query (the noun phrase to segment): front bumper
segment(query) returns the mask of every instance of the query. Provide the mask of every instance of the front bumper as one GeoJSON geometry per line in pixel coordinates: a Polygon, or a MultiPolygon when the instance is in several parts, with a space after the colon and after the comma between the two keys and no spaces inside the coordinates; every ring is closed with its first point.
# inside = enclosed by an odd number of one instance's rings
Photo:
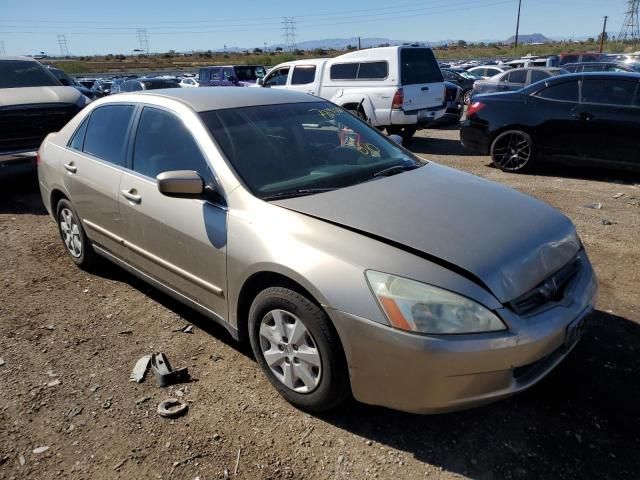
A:
{"type": "Polygon", "coordinates": [[[579,337],[574,328],[577,324],[583,325],[586,318],[592,311],[597,288],[595,275],[585,254],[584,267],[570,288],[563,303],[522,319],[506,308],[498,312],[509,326],[508,331],[484,334],[439,336],[417,335],[331,309],[329,313],[340,336],[348,362],[353,395],[358,401],[409,412],[425,414],[460,410],[495,401],[512,395],[534,385],[562,361],[571,350],[579,337]]]}

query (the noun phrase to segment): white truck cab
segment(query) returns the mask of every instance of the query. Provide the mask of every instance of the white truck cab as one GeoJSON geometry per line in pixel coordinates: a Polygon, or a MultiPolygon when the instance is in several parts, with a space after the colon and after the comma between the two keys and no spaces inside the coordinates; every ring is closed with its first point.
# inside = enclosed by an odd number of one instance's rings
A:
{"type": "Polygon", "coordinates": [[[258,84],[263,87],[295,90],[325,98],[349,110],[374,126],[387,129],[389,134],[400,134],[405,140],[411,137],[417,129],[430,125],[445,113],[445,88],[441,71],[431,49],[423,46],[410,45],[367,49],[352,52],[330,59],[325,58],[293,61],[277,65],[258,84]]]}

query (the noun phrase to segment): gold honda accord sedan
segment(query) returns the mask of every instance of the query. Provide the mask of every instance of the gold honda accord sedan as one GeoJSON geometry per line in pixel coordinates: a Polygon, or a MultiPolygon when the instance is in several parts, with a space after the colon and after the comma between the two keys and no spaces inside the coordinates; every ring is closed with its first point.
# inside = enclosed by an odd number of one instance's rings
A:
{"type": "Polygon", "coordinates": [[[83,269],[100,269],[99,257],[106,258],[226,327],[235,339],[249,341],[261,369],[281,395],[299,408],[319,412],[336,406],[351,395],[360,401],[411,412],[430,413],[461,409],[507,397],[537,383],[566,356],[580,338],[597,290],[593,268],[570,220],[544,203],[506,187],[417,157],[352,114],[315,96],[279,90],[221,87],[165,90],[117,95],[92,102],[59,132],[48,135],[40,149],[38,173],[43,202],[55,220],[71,260],[83,269]]]}

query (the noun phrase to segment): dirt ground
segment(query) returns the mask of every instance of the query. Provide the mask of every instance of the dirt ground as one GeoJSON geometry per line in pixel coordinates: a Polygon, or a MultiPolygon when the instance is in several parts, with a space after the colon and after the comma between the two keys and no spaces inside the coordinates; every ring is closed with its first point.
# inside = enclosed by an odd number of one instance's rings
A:
{"type": "Polygon", "coordinates": [[[638,478],[640,471],[640,180],[639,176],[584,168],[547,168],[534,175],[505,174],[489,166],[488,158],[467,152],[459,145],[457,129],[421,132],[409,147],[425,157],[508,185],[539,198],[562,210],[574,221],[600,279],[599,307],[582,342],[557,369],[532,389],[509,400],[469,411],[436,416],[416,416],[351,402],[330,414],[314,416],[299,412],[279,397],[263,375],[246,347],[236,345],[224,330],[117,268],[108,266],[98,275],[89,275],[74,267],[65,254],[54,225],[42,207],[34,176],[4,180],[0,190],[0,478],[47,478],[306,479],[448,479],[455,478],[508,479],[638,478]],[[129,383],[130,370],[141,355],[164,351],[175,367],[187,366],[195,381],[166,389],[157,388],[150,374],[142,384],[129,383]],[[188,415],[175,420],[162,419],[155,411],[159,402],[168,396],[181,396],[189,402],[188,415]],[[173,331],[188,324],[195,326],[192,334],[173,331]],[[584,207],[601,202],[601,210],[584,207]]]}

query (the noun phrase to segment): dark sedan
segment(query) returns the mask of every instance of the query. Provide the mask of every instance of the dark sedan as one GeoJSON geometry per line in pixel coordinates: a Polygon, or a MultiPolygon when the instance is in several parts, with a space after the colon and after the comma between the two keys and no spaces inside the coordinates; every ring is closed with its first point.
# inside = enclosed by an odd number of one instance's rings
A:
{"type": "Polygon", "coordinates": [[[480,94],[508,91],[515,91],[521,89],[526,86],[557,75],[569,73],[565,70],[560,68],[531,67],[515,69],[496,75],[488,79],[475,81],[471,94],[472,100],[475,95],[480,94]]]}
{"type": "Polygon", "coordinates": [[[491,155],[494,165],[505,171],[519,172],[531,169],[537,161],[547,160],[571,163],[588,161],[616,167],[640,169],[640,151],[637,138],[640,131],[640,73],[588,73],[562,75],[529,86],[517,92],[499,93],[480,96],[468,109],[466,118],[461,127],[461,141],[464,146],[491,155]]]}
{"type": "Polygon", "coordinates": [[[470,104],[472,89],[476,80],[480,80],[482,77],[466,71],[455,71],[451,69],[443,68],[442,71],[443,76],[446,81],[456,84],[462,91],[462,97],[463,103],[467,105],[470,104]]]}

